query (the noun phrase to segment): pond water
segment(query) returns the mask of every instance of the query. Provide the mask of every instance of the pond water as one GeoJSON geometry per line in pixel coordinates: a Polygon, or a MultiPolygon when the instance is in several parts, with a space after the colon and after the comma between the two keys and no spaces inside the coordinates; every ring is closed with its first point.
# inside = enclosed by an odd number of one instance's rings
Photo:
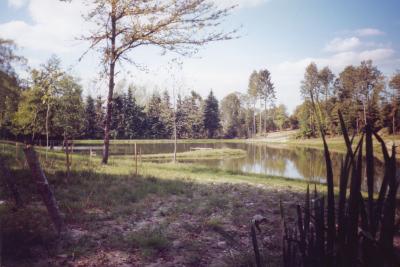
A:
{"type": "MultiPolygon", "coordinates": [[[[303,147],[297,147],[282,145],[275,145],[255,143],[243,143],[221,142],[211,144],[209,143],[199,143],[178,143],[177,150],[179,152],[190,151],[193,147],[214,148],[228,148],[241,149],[246,151],[246,156],[241,158],[228,158],[208,160],[207,159],[187,160],[181,160],[181,162],[195,162],[215,168],[236,172],[253,173],[257,174],[281,176],[294,179],[301,179],[313,182],[325,183],[325,162],[322,150],[303,147]]],[[[137,145],[137,149],[143,154],[172,153],[174,148],[173,143],[142,143],[137,145]]],[[[134,154],[134,144],[124,144],[122,145],[110,145],[110,151],[111,155],[125,155],[134,154]]],[[[331,154],[334,171],[335,184],[338,184],[341,159],[345,154],[331,152],[331,154]]],[[[77,146],[75,151],[87,154],[90,148],[100,156],[102,152],[102,146],[82,147],[77,146]]],[[[375,164],[378,177],[382,177],[383,167],[383,163],[377,159],[375,164]]],[[[376,188],[380,187],[380,181],[376,180],[376,188]]]]}

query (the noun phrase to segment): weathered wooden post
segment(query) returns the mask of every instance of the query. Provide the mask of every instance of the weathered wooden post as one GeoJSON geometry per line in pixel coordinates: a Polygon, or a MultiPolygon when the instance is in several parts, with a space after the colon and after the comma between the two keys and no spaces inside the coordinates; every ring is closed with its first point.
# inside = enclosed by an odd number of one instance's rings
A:
{"type": "Polygon", "coordinates": [[[66,154],[66,161],[67,173],[67,177],[69,177],[70,171],[70,164],[69,143],[67,139],[65,150],[66,154]]]}
{"type": "Polygon", "coordinates": [[[36,153],[34,149],[31,145],[27,145],[24,149],[24,153],[27,161],[30,168],[33,180],[35,183],[38,191],[41,196],[44,203],[49,213],[51,219],[58,233],[64,230],[64,223],[57,203],[53,193],[51,189],[46,176],[42,169],[36,153]]]}
{"type": "Polygon", "coordinates": [[[134,146],[135,158],[135,172],[136,176],[138,175],[138,171],[137,164],[138,163],[137,158],[137,144],[136,141],[134,146]]]}

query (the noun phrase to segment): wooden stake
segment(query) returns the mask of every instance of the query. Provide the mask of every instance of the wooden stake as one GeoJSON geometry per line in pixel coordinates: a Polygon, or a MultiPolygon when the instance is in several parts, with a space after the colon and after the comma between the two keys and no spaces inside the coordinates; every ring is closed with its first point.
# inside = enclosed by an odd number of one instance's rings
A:
{"type": "Polygon", "coordinates": [[[138,162],[137,157],[137,144],[135,141],[134,151],[135,149],[135,169],[136,177],[138,175],[138,171],[137,164],[138,162]]]}
{"type": "Polygon", "coordinates": [[[33,147],[28,144],[24,149],[25,156],[31,171],[32,176],[33,180],[36,185],[38,191],[41,196],[44,203],[47,209],[53,223],[58,233],[64,230],[64,223],[57,203],[44,172],[38,160],[37,155],[33,147]]]}
{"type": "Polygon", "coordinates": [[[70,171],[70,164],[69,149],[69,143],[67,139],[66,144],[66,151],[65,149],[66,155],[66,161],[67,173],[67,177],[69,177],[70,171]]]}

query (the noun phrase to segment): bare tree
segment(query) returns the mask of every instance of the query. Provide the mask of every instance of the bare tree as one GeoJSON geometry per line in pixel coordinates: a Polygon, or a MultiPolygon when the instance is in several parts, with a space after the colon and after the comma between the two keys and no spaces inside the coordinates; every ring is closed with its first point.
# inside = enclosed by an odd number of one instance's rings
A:
{"type": "Polygon", "coordinates": [[[163,52],[171,51],[184,56],[189,56],[197,52],[198,48],[209,42],[232,39],[235,34],[235,30],[227,32],[218,29],[222,21],[234,7],[218,8],[213,2],[206,0],[138,0],[134,1],[128,0],[95,0],[90,1],[93,7],[86,17],[87,21],[92,22],[97,26],[96,30],[82,38],[90,42],[90,49],[95,49],[102,54],[102,59],[108,78],[108,93],[104,134],[103,164],[107,164],[109,151],[109,141],[112,103],[116,71],[116,63],[126,61],[134,63],[129,56],[129,52],[136,48],[143,46],[155,46],[161,48],[163,52]]]}

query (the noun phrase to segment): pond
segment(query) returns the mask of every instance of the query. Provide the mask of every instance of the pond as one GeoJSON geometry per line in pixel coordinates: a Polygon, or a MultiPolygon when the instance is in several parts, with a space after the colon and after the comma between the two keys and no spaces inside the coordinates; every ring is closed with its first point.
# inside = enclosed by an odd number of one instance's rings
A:
{"type": "MultiPolygon", "coordinates": [[[[246,156],[241,158],[228,158],[208,160],[207,159],[187,160],[181,160],[181,162],[197,163],[209,166],[213,168],[218,168],[235,172],[240,172],[256,174],[280,176],[295,179],[300,179],[315,182],[325,183],[325,161],[322,150],[318,149],[302,147],[296,147],[284,145],[253,143],[220,142],[214,143],[178,143],[177,150],[179,152],[190,151],[193,147],[212,148],[226,148],[241,149],[246,151],[246,156]]],[[[137,143],[137,150],[144,154],[172,153],[174,147],[174,143],[137,143]]],[[[127,155],[134,154],[134,144],[114,144],[109,146],[111,155],[127,155]]],[[[341,160],[344,154],[332,152],[331,155],[334,171],[335,184],[338,184],[341,160]]],[[[102,146],[76,146],[74,151],[87,154],[90,148],[100,156],[102,152],[102,146]]],[[[383,170],[383,163],[377,159],[375,163],[377,176],[381,178],[383,170]]],[[[381,185],[379,179],[374,187],[378,188],[381,185]]]]}

